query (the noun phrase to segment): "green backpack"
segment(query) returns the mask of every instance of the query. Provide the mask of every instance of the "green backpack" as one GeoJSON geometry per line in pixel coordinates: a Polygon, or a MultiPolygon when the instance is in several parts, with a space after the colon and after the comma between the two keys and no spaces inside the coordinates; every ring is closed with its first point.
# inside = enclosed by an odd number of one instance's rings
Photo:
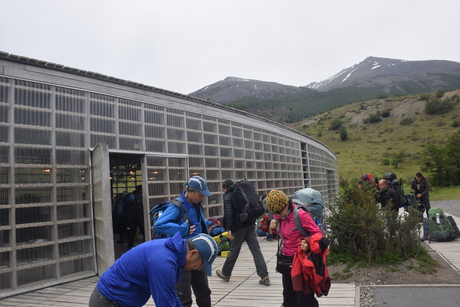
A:
{"type": "Polygon", "coordinates": [[[443,242],[455,240],[457,234],[450,221],[446,216],[443,211],[439,208],[431,208],[428,213],[429,236],[428,238],[429,242],[432,241],[436,241],[443,242]]]}

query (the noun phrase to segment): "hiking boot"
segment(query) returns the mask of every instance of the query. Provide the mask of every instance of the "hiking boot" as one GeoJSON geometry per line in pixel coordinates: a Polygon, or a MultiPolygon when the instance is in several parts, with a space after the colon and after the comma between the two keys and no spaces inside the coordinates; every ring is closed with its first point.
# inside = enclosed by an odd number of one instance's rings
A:
{"type": "Polygon", "coordinates": [[[223,275],[222,271],[220,270],[216,270],[216,275],[220,278],[225,282],[229,282],[230,278],[230,276],[227,276],[223,275]]]}
{"type": "Polygon", "coordinates": [[[265,275],[264,278],[263,276],[259,282],[259,284],[268,286],[270,285],[270,281],[268,275],[265,275]]]}

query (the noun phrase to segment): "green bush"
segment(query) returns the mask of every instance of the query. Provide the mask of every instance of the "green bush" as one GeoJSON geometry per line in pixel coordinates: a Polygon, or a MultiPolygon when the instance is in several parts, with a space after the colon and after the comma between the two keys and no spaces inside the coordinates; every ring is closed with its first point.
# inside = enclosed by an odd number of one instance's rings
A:
{"type": "Polygon", "coordinates": [[[430,173],[430,183],[434,186],[439,186],[443,187],[453,185],[455,186],[460,185],[460,151],[457,149],[460,148],[460,132],[456,132],[451,135],[443,146],[439,147],[433,144],[428,144],[422,153],[419,163],[423,172],[427,172],[430,173]]]}
{"type": "Polygon", "coordinates": [[[415,118],[413,117],[406,117],[402,119],[401,118],[400,125],[411,125],[415,120],[415,118]]]}
{"type": "Polygon", "coordinates": [[[383,110],[381,115],[384,119],[385,118],[390,116],[390,111],[389,109],[384,109],[386,110],[383,110]]]}
{"type": "Polygon", "coordinates": [[[334,120],[330,123],[330,125],[329,129],[332,130],[338,130],[343,124],[342,120],[338,119],[334,120]]]}
{"type": "Polygon", "coordinates": [[[425,93],[419,95],[420,98],[418,99],[423,100],[427,101],[430,97],[431,96],[425,93]]]}
{"type": "Polygon", "coordinates": [[[329,263],[333,264],[342,262],[357,263],[363,261],[369,264],[392,264],[412,258],[419,254],[423,249],[419,238],[420,218],[418,211],[412,209],[405,218],[395,216],[392,210],[380,209],[375,198],[375,191],[373,185],[358,189],[356,183],[351,183],[341,180],[341,190],[340,197],[336,204],[329,205],[330,213],[327,218],[330,232],[328,236],[331,242],[330,246],[329,263]]]}
{"type": "Polygon", "coordinates": [[[341,129],[340,132],[340,138],[342,141],[346,141],[348,138],[348,134],[346,129],[344,128],[345,129],[341,129]]]}
{"type": "Polygon", "coordinates": [[[435,99],[431,99],[426,102],[425,107],[425,113],[429,115],[438,114],[443,114],[448,112],[454,109],[454,105],[449,98],[442,100],[441,100],[437,98],[435,99]]]}
{"type": "Polygon", "coordinates": [[[382,121],[380,112],[377,111],[375,114],[370,114],[368,118],[364,120],[364,123],[376,123],[382,121]]]}

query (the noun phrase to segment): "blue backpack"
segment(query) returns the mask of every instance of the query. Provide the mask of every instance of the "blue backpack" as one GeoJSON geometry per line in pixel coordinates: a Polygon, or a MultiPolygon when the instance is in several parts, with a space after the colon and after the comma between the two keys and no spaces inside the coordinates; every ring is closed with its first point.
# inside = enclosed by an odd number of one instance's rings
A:
{"type": "Polygon", "coordinates": [[[166,236],[165,234],[159,233],[155,233],[155,224],[158,219],[163,213],[170,205],[174,205],[181,209],[181,214],[176,222],[177,222],[184,218],[187,210],[186,209],[182,209],[182,204],[183,202],[181,198],[177,197],[175,199],[158,204],[153,207],[150,211],[151,223],[152,239],[161,238],[165,238],[166,236]]]}
{"type": "Polygon", "coordinates": [[[300,219],[298,214],[299,210],[304,210],[308,212],[317,225],[321,230],[324,236],[326,235],[327,227],[326,223],[324,219],[324,202],[321,193],[313,189],[309,188],[305,188],[295,192],[292,201],[296,206],[294,213],[294,219],[297,228],[302,234],[305,237],[310,235],[301,225],[300,219]]]}

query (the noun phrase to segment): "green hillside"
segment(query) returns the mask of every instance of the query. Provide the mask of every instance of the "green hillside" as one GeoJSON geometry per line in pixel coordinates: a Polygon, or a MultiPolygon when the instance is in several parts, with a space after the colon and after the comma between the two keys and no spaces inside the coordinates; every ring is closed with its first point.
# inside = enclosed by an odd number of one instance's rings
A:
{"type": "Polygon", "coordinates": [[[459,100],[460,90],[450,92],[412,95],[383,99],[376,99],[363,102],[358,102],[339,107],[290,126],[322,142],[335,152],[338,159],[339,176],[351,180],[359,179],[364,173],[371,173],[375,176],[381,178],[384,173],[391,171],[403,180],[406,188],[408,182],[414,178],[416,172],[421,171],[417,163],[426,145],[430,144],[442,145],[452,133],[460,131],[460,105],[459,100]],[[445,114],[425,114],[425,108],[427,101],[437,101],[441,107],[441,101],[452,101],[453,109],[445,114]],[[391,162],[399,154],[406,160],[395,167],[391,162]],[[345,128],[347,139],[343,142],[340,135],[345,128]],[[443,93],[442,97],[436,96],[443,93]]]}
{"type": "Polygon", "coordinates": [[[307,88],[300,88],[292,92],[276,92],[272,98],[266,99],[261,99],[245,96],[228,103],[228,105],[261,116],[277,121],[287,123],[293,123],[307,117],[311,117],[336,107],[348,104],[353,102],[366,100],[381,95],[387,95],[384,91],[376,88],[356,87],[345,87],[324,92],[321,92],[307,88]]]}

